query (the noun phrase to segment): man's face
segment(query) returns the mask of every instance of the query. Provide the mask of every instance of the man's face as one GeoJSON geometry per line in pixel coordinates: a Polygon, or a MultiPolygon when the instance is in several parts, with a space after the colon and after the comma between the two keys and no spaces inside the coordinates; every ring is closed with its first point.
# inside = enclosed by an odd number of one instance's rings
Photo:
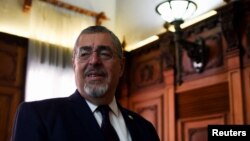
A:
{"type": "Polygon", "coordinates": [[[105,33],[95,33],[91,34],[84,34],[80,36],[78,46],[77,44],[75,57],[73,59],[73,66],[75,74],[76,84],[78,89],[82,96],[91,102],[95,104],[106,104],[110,103],[113,98],[118,83],[121,76],[123,72],[123,68],[124,64],[123,60],[119,58],[117,52],[117,48],[113,45],[112,40],[109,34],[105,33]]]}

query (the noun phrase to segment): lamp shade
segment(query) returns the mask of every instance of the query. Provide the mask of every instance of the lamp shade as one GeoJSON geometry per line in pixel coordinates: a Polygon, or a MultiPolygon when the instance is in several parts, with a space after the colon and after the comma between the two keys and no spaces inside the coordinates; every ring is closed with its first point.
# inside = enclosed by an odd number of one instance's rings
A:
{"type": "Polygon", "coordinates": [[[197,5],[192,1],[188,0],[167,0],[157,5],[156,10],[159,15],[166,21],[170,23],[177,20],[186,20],[186,19],[191,17],[197,9],[197,5]]]}

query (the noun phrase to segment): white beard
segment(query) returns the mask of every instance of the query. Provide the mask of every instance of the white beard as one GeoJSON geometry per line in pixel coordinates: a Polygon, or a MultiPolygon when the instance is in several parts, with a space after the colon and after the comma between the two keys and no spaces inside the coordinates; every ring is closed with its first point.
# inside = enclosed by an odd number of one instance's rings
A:
{"type": "Polygon", "coordinates": [[[104,96],[104,95],[107,91],[108,90],[108,86],[107,84],[103,84],[99,85],[101,84],[96,84],[86,83],[84,86],[84,90],[89,96],[96,97],[96,98],[104,96]]]}

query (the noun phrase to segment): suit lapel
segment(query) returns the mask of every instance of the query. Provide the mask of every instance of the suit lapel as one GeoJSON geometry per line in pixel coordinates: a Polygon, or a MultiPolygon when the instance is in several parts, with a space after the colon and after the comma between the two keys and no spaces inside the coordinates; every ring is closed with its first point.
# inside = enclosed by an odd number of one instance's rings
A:
{"type": "Polygon", "coordinates": [[[136,122],[133,117],[133,115],[131,115],[123,108],[118,104],[118,106],[122,114],[125,121],[127,127],[130,133],[132,140],[133,141],[137,141],[142,139],[140,137],[139,139],[139,134],[138,130],[139,132],[136,122]]]}
{"type": "Polygon", "coordinates": [[[69,97],[70,101],[74,104],[71,105],[73,105],[72,109],[75,113],[76,117],[79,119],[80,123],[84,129],[84,131],[88,132],[88,134],[93,141],[104,141],[100,128],[92,112],[84,99],[84,97],[83,99],[78,91],[77,90],[74,94],[69,97]]]}
{"type": "MultiPolygon", "coordinates": [[[[104,139],[99,126],[91,110],[84,99],[84,97],[83,99],[78,91],[77,90],[74,94],[69,97],[69,99],[72,103],[72,109],[82,125],[83,129],[83,131],[87,132],[90,137],[93,141],[104,141],[104,139]]],[[[135,120],[133,116],[133,115],[130,114],[123,108],[118,103],[118,106],[123,116],[127,127],[130,133],[132,140],[132,141],[136,141],[141,140],[140,134],[139,129],[141,129],[137,127],[138,125],[135,120]]]]}

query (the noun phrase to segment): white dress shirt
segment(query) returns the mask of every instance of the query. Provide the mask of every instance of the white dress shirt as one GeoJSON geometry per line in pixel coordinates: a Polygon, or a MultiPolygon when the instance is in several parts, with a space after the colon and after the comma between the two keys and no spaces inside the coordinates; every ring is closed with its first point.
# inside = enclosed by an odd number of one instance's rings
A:
{"type": "MultiPolygon", "coordinates": [[[[130,134],[126,126],[123,116],[118,107],[116,101],[115,96],[112,101],[109,105],[109,106],[112,111],[113,112],[109,112],[110,120],[110,121],[112,125],[116,131],[119,137],[120,141],[132,141],[131,138],[130,134]]],[[[102,118],[102,117],[101,113],[97,110],[96,110],[98,106],[96,105],[95,105],[87,100],[86,101],[87,103],[94,115],[100,127],[101,126],[102,118]]]]}

